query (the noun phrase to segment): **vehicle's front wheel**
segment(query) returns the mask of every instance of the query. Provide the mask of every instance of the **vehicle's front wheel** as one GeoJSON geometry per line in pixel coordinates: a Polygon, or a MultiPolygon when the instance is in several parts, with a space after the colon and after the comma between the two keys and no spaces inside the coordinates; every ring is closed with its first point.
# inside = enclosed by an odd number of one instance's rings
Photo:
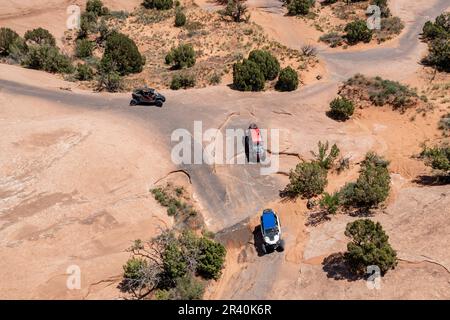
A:
{"type": "Polygon", "coordinates": [[[157,100],[155,103],[156,106],[161,107],[162,107],[163,103],[161,100],[157,100]]]}
{"type": "Polygon", "coordinates": [[[130,101],[130,106],[136,106],[137,104],[137,100],[133,99],[130,101]]]}

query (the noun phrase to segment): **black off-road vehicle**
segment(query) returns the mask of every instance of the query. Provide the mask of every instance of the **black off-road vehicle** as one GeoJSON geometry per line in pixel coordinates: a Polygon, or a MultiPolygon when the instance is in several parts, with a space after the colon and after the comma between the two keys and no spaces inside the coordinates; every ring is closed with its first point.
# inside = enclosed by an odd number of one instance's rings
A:
{"type": "Polygon", "coordinates": [[[133,91],[132,95],[132,99],[130,102],[130,106],[133,106],[141,104],[144,105],[155,105],[161,108],[166,99],[165,98],[162,94],[158,93],[155,89],[151,88],[143,87],[145,88],[140,88],[133,91]]]}

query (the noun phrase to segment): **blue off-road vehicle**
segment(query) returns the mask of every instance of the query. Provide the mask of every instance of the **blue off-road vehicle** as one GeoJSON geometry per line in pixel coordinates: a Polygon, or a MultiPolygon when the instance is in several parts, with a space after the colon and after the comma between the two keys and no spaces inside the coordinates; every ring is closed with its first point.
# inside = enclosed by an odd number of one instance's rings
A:
{"type": "Polygon", "coordinates": [[[284,250],[284,242],[281,238],[281,227],[279,219],[275,212],[271,209],[265,209],[261,217],[261,230],[263,243],[262,248],[264,253],[271,252],[275,250],[280,251],[280,252],[284,250]]]}

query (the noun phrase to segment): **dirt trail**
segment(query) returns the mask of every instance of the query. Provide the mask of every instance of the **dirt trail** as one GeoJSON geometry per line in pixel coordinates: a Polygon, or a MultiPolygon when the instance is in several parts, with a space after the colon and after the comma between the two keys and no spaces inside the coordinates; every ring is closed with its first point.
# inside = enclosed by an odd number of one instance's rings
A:
{"type": "Polygon", "coordinates": [[[280,217],[286,248],[285,252],[275,252],[266,256],[262,251],[262,241],[259,222],[259,216],[255,216],[248,220],[224,230],[217,234],[217,238],[227,245],[227,254],[225,271],[218,283],[210,287],[206,295],[206,299],[265,299],[269,296],[277,297],[277,286],[288,278],[284,270],[298,265],[302,259],[303,248],[306,243],[305,217],[302,212],[305,206],[302,201],[294,202],[289,201],[283,202],[275,202],[267,204],[267,208],[272,208],[280,217]]]}

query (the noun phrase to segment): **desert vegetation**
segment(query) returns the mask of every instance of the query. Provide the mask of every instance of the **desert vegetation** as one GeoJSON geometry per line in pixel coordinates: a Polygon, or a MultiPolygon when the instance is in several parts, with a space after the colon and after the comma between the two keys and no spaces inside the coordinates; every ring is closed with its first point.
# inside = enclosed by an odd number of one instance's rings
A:
{"type": "Polygon", "coordinates": [[[147,9],[167,10],[171,9],[173,6],[173,0],[144,0],[142,5],[147,9]]]}
{"type": "Polygon", "coordinates": [[[337,97],[330,102],[330,109],[327,113],[327,115],[336,120],[340,120],[344,121],[347,120],[353,115],[354,111],[354,104],[352,101],[342,97],[337,97]]]}
{"type": "Polygon", "coordinates": [[[318,147],[318,152],[311,151],[313,159],[309,161],[302,161],[297,165],[295,169],[290,171],[289,176],[290,183],[286,187],[282,194],[291,197],[295,197],[300,196],[308,199],[316,196],[322,194],[328,183],[327,176],[335,161],[341,152],[335,143],[330,147],[327,140],[324,144],[319,140],[318,147]]]}
{"type": "Polygon", "coordinates": [[[281,69],[278,79],[275,86],[275,89],[279,91],[293,91],[297,89],[299,84],[298,74],[294,69],[289,66],[288,67],[281,69]]]}
{"type": "Polygon", "coordinates": [[[8,28],[0,28],[0,55],[14,63],[19,63],[29,68],[41,70],[54,73],[72,73],[74,70],[71,59],[66,55],[61,53],[55,44],[55,40],[48,30],[40,28],[27,31],[23,39],[15,32],[8,28]]]}
{"type": "Polygon", "coordinates": [[[175,227],[171,230],[163,230],[158,236],[146,241],[137,239],[128,251],[132,255],[123,267],[123,279],[120,286],[121,290],[129,294],[132,298],[139,299],[149,298],[163,300],[188,300],[201,299],[208,280],[215,280],[219,278],[225,261],[226,250],[224,246],[212,239],[213,235],[204,230],[203,220],[193,204],[191,199],[183,187],[168,183],[150,190],[156,201],[162,206],[167,208],[167,214],[175,218],[175,227]]]}
{"type": "Polygon", "coordinates": [[[172,48],[166,56],[165,59],[166,64],[171,65],[173,69],[180,69],[192,67],[195,63],[196,59],[195,58],[195,52],[191,44],[180,44],[177,48],[172,48]]]}
{"type": "Polygon", "coordinates": [[[287,10],[288,8],[288,13],[291,15],[307,15],[310,11],[310,9],[314,6],[315,2],[315,0],[291,0],[286,2],[287,10]]]}
{"type": "MultiPolygon", "coordinates": [[[[315,223],[324,220],[328,220],[329,216],[339,212],[352,214],[360,212],[368,213],[372,209],[380,206],[389,197],[391,180],[388,168],[389,162],[382,157],[372,152],[368,152],[360,165],[359,175],[356,181],[347,183],[341,188],[333,193],[325,192],[326,180],[322,178],[323,183],[319,185],[316,178],[312,179],[305,175],[299,175],[303,171],[296,170],[297,174],[291,173],[290,177],[291,182],[286,189],[296,194],[301,194],[305,192],[306,197],[311,198],[308,202],[308,209],[315,209],[310,218],[315,223]],[[319,196],[316,201],[312,198],[319,196]]],[[[324,173],[333,169],[339,174],[343,159],[337,161],[340,151],[334,144],[328,153],[329,146],[328,143],[319,143],[319,151],[311,162],[316,164],[315,169],[322,168],[324,173]]],[[[346,166],[348,169],[348,162],[346,166]]]]}
{"type": "Polygon", "coordinates": [[[165,184],[167,185],[157,187],[151,190],[151,193],[160,205],[167,208],[167,214],[174,217],[175,221],[179,228],[185,228],[187,227],[192,230],[200,229],[203,225],[203,220],[201,216],[194,206],[191,198],[187,194],[186,190],[182,187],[178,187],[171,184],[165,184]]]}
{"type": "Polygon", "coordinates": [[[450,13],[446,12],[437,17],[434,22],[430,21],[426,22],[424,26],[423,25],[422,35],[424,39],[428,44],[428,55],[423,59],[423,63],[433,66],[438,69],[446,72],[450,72],[450,13]]]}
{"type": "MultiPolygon", "coordinates": [[[[356,106],[363,108],[373,105],[378,106],[390,106],[395,110],[405,111],[408,108],[420,105],[425,102],[419,97],[415,89],[411,88],[396,81],[387,80],[380,77],[367,77],[358,73],[356,75],[348,79],[340,88],[338,92],[339,96],[344,100],[336,100],[331,107],[336,110],[338,106],[337,103],[342,104],[343,101],[351,101],[356,106]]],[[[333,113],[331,109],[331,114],[333,113]]]]}
{"type": "Polygon", "coordinates": [[[250,14],[248,12],[248,8],[244,1],[240,0],[230,0],[226,2],[226,4],[225,8],[219,11],[219,14],[223,17],[237,23],[246,22],[248,22],[250,18],[250,14]]]}
{"type": "Polygon", "coordinates": [[[356,74],[343,83],[338,92],[338,96],[330,102],[330,108],[326,114],[331,118],[340,121],[345,121],[351,118],[355,111],[356,106],[362,109],[371,106],[375,106],[379,107],[386,106],[390,106],[394,109],[404,113],[408,108],[428,109],[431,105],[425,95],[419,97],[417,90],[396,81],[387,80],[380,77],[367,77],[361,74],[356,74]]]}
{"type": "Polygon", "coordinates": [[[422,149],[421,156],[425,160],[425,164],[429,166],[435,170],[440,174],[450,176],[450,145],[443,143],[442,144],[431,147],[424,146],[423,151],[422,149]]]}
{"type": "Polygon", "coordinates": [[[2,55],[11,59],[13,63],[20,63],[26,67],[54,73],[62,73],[67,75],[67,79],[83,81],[96,81],[95,88],[99,90],[118,91],[123,87],[122,77],[132,73],[140,73],[146,60],[140,53],[134,41],[124,34],[109,28],[104,17],[114,19],[111,12],[103,4],[100,0],[89,0],[86,4],[86,11],[82,13],[79,31],[74,31],[73,56],[61,53],[54,37],[49,31],[42,28],[37,28],[26,32],[23,39],[13,31],[2,27],[0,33],[3,44],[2,55]]]}
{"type": "Polygon", "coordinates": [[[391,269],[394,269],[397,264],[397,256],[396,252],[390,245],[388,236],[383,229],[379,222],[374,222],[369,219],[360,219],[347,224],[345,234],[351,240],[347,245],[347,250],[344,254],[344,257],[352,272],[357,275],[363,275],[367,272],[366,267],[375,265],[379,268],[382,276],[391,269]]]}
{"type": "Polygon", "coordinates": [[[347,24],[344,29],[345,33],[345,38],[350,45],[353,45],[358,43],[359,42],[363,42],[367,43],[371,41],[373,33],[368,27],[366,21],[362,20],[356,20],[347,24]]]}
{"type": "Polygon", "coordinates": [[[264,90],[265,82],[268,81],[274,80],[279,76],[278,80],[275,85],[275,88],[280,91],[290,91],[295,90],[298,86],[298,74],[293,68],[287,67],[280,71],[280,65],[276,57],[273,56],[269,51],[263,50],[252,50],[247,59],[243,59],[243,62],[238,62],[233,65],[233,85],[237,90],[246,91],[259,91],[264,90]]]}
{"type": "MultiPolygon", "coordinates": [[[[258,63],[259,68],[263,69],[264,85],[263,87],[257,73],[253,85],[243,85],[245,74],[241,78],[241,83],[235,86],[241,90],[263,90],[266,85],[266,80],[270,82],[267,87],[283,91],[295,90],[301,82],[299,72],[307,72],[318,64],[316,56],[288,48],[268,39],[260,27],[248,21],[248,13],[244,2],[238,1],[230,1],[222,12],[206,12],[189,2],[184,3],[160,0],[156,1],[145,1],[131,13],[123,11],[111,11],[99,0],[89,0],[81,17],[79,30],[67,31],[62,41],[63,51],[58,48],[56,39],[47,30],[40,28],[28,31],[23,38],[11,29],[0,28],[0,55],[3,60],[46,71],[65,74],[65,80],[83,81],[82,86],[98,90],[116,91],[127,90],[146,84],[159,88],[182,88],[201,87],[218,84],[232,76],[235,64],[243,63],[242,58],[254,51],[253,56],[248,58],[258,63]],[[281,66],[285,67],[278,82],[273,81],[281,71],[281,66]],[[213,31],[215,36],[211,37],[213,31]]],[[[245,62],[243,67],[237,69],[248,70],[252,74],[254,68],[245,62]]]]}
{"type": "Polygon", "coordinates": [[[202,298],[207,280],[219,278],[223,267],[226,251],[223,245],[205,236],[199,236],[192,231],[186,230],[177,233],[166,229],[159,236],[147,241],[135,240],[134,244],[128,249],[132,257],[123,265],[123,279],[121,283],[121,290],[130,294],[132,298],[139,299],[149,298],[161,300],[197,300],[202,298]]]}
{"type": "Polygon", "coordinates": [[[369,209],[377,206],[386,200],[389,195],[391,178],[388,169],[389,162],[375,153],[370,152],[366,154],[366,158],[362,161],[358,179],[354,182],[348,183],[339,191],[340,202],[344,207],[365,208],[369,209]]]}
{"type": "Polygon", "coordinates": [[[314,10],[309,10],[307,16],[311,21],[312,26],[324,34],[320,36],[319,40],[327,44],[331,47],[354,45],[361,42],[367,43],[373,40],[379,43],[389,40],[400,34],[404,27],[404,25],[400,18],[393,16],[390,11],[387,0],[353,1],[331,0],[321,2],[320,5],[313,6],[314,10]],[[375,5],[379,7],[381,15],[379,28],[369,29],[366,22],[368,17],[366,11],[369,5],[375,5]]]}

